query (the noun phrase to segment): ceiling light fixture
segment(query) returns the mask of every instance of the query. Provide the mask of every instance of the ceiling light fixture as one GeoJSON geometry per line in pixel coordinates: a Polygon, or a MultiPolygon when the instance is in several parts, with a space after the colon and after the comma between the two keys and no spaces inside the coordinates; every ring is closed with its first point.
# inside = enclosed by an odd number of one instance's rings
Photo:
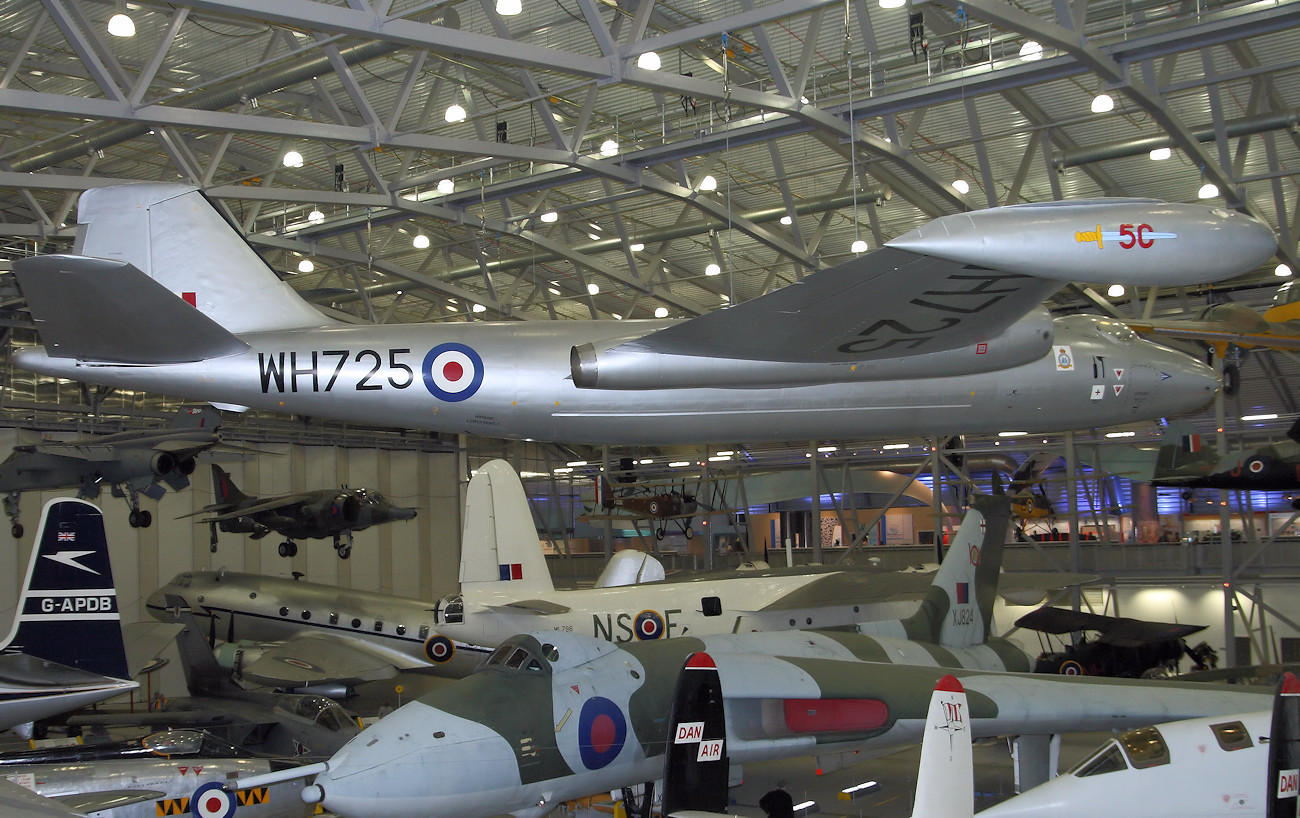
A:
{"type": "Polygon", "coordinates": [[[1019,58],[1023,61],[1036,61],[1041,59],[1043,51],[1041,44],[1036,41],[1030,40],[1022,44],[1019,50],[1019,58]]]}
{"type": "Polygon", "coordinates": [[[588,293],[593,296],[598,294],[600,292],[600,288],[598,284],[594,283],[589,283],[586,288],[588,293]]]}
{"type": "Polygon", "coordinates": [[[705,175],[699,185],[699,190],[709,192],[717,189],[717,181],[715,177],[711,175],[705,175]]]}
{"type": "Polygon", "coordinates": [[[1108,288],[1107,293],[1108,297],[1113,298],[1117,298],[1122,297],[1125,293],[1125,289],[1123,285],[1117,284],[1113,284],[1108,288]]]}
{"type": "Polygon", "coordinates": [[[472,307],[472,311],[475,313],[483,313],[487,309],[485,305],[476,303],[472,307]]]}
{"type": "Polygon", "coordinates": [[[644,243],[636,242],[629,245],[630,252],[640,252],[644,250],[644,243]]]}
{"type": "Polygon", "coordinates": [[[1172,152],[1170,147],[1161,147],[1150,151],[1149,156],[1152,161],[1162,161],[1171,158],[1172,152]]]}
{"type": "Polygon", "coordinates": [[[325,218],[324,214],[318,208],[314,208],[307,216],[309,223],[314,224],[319,224],[323,222],[325,218]]]}
{"type": "Polygon", "coordinates": [[[721,270],[720,266],[716,263],[709,263],[705,269],[705,276],[716,276],[720,274],[721,270]]]}
{"type": "Polygon", "coordinates": [[[455,184],[453,179],[449,178],[443,178],[437,184],[437,188],[438,192],[445,195],[453,193],[455,190],[455,184]]]}
{"type": "Polygon", "coordinates": [[[600,152],[602,156],[609,157],[616,156],[619,152],[619,144],[615,138],[608,138],[600,145],[600,152]]]}
{"type": "Polygon", "coordinates": [[[660,319],[668,317],[668,309],[662,306],[655,309],[654,314],[655,318],[659,318],[660,319]]]}
{"type": "Polygon", "coordinates": [[[299,273],[310,273],[314,271],[314,265],[312,261],[304,258],[298,264],[297,268],[299,273]]]}
{"type": "Polygon", "coordinates": [[[957,179],[952,184],[953,189],[963,195],[967,194],[969,191],[969,183],[963,179],[957,179]]]}
{"type": "Polygon", "coordinates": [[[133,37],[136,32],[135,25],[131,17],[121,11],[113,15],[109,20],[107,26],[107,30],[110,35],[118,37],[133,37]]]}
{"type": "Polygon", "coordinates": [[[1280,277],[1288,277],[1292,275],[1292,270],[1287,263],[1280,263],[1275,268],[1274,275],[1280,277]]]}
{"type": "Polygon", "coordinates": [[[1203,199],[1208,199],[1217,197],[1219,194],[1219,188],[1212,182],[1205,182],[1198,191],[1198,198],[1203,199]]]}
{"type": "Polygon", "coordinates": [[[495,7],[498,14],[502,16],[515,16],[522,13],[522,5],[521,0],[497,0],[495,7]]]}
{"type": "Polygon", "coordinates": [[[1240,417],[1242,421],[1255,421],[1274,420],[1278,418],[1278,414],[1274,413],[1262,413],[1260,414],[1248,415],[1240,417]]]}
{"type": "Polygon", "coordinates": [[[417,249],[427,249],[430,245],[430,241],[429,237],[421,232],[415,235],[412,241],[413,246],[417,249]]]}
{"type": "Polygon", "coordinates": [[[660,69],[661,65],[661,60],[659,55],[654,51],[648,51],[639,55],[637,61],[637,67],[645,70],[656,71],[660,69]]]}
{"type": "Polygon", "coordinates": [[[445,121],[449,123],[457,123],[465,121],[467,114],[465,108],[457,102],[453,102],[445,111],[445,121]]]}
{"type": "Polygon", "coordinates": [[[299,168],[303,166],[304,162],[304,158],[301,153],[295,150],[288,150],[283,157],[282,162],[285,167],[294,168],[299,168]]]}
{"type": "Polygon", "coordinates": [[[867,242],[862,239],[856,239],[851,246],[851,252],[858,254],[867,252],[868,248],[867,242]]]}
{"type": "Polygon", "coordinates": [[[793,221],[792,217],[788,215],[785,215],[780,218],[780,223],[787,226],[792,225],[793,221]]]}
{"type": "Polygon", "coordinates": [[[540,220],[545,223],[555,223],[558,219],[558,213],[554,211],[549,211],[541,214],[540,220]]]}
{"type": "Polygon", "coordinates": [[[1093,113],[1106,113],[1112,111],[1114,107],[1114,99],[1108,94],[1103,92],[1098,94],[1093,98],[1090,108],[1093,113]]]}
{"type": "Polygon", "coordinates": [[[900,8],[906,4],[907,0],[878,0],[880,8],[889,9],[900,8]]]}

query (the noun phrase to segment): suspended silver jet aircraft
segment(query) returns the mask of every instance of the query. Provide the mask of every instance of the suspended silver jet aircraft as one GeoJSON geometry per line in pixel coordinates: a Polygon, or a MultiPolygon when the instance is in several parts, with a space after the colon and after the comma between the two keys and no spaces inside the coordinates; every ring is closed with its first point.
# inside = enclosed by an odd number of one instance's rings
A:
{"type": "Polygon", "coordinates": [[[87,190],[80,198],[77,253],[18,260],[13,266],[45,347],[18,351],[14,360],[26,369],[63,378],[182,395],[215,403],[437,431],[572,442],[654,444],[725,440],[769,440],[1096,427],[1189,411],[1209,400],[1218,383],[1211,370],[1190,357],[1140,339],[1122,323],[1091,316],[1050,317],[1040,302],[1067,281],[1167,285],[1217,281],[1253,268],[1275,253],[1274,235],[1262,222],[1222,208],[1144,200],[1098,200],[1013,206],[943,217],[878,249],[751,301],[688,320],[349,325],[324,318],[277,277],[196,189],[168,183],[87,190]]]}
{"type": "Polygon", "coordinates": [[[139,687],[129,676],[116,593],[100,509],[84,501],[62,498],[47,502],[10,634],[0,650],[0,729],[14,728],[29,735],[32,722],[107,699],[139,687]]]}
{"type": "Polygon", "coordinates": [[[14,538],[22,538],[19,501],[22,491],[77,487],[79,498],[97,499],[103,485],[111,485],[113,496],[127,497],[132,510],[128,517],[131,527],[148,527],[152,521],[152,512],[140,509],[138,496],[142,494],[155,500],[161,499],[168,486],[176,492],[189,486],[189,476],[194,471],[196,455],[220,443],[218,412],[208,407],[185,407],[180,410],[168,428],[81,437],[71,441],[52,441],[16,446],[0,466],[0,492],[5,493],[4,509],[11,522],[11,533],[14,538]]]}

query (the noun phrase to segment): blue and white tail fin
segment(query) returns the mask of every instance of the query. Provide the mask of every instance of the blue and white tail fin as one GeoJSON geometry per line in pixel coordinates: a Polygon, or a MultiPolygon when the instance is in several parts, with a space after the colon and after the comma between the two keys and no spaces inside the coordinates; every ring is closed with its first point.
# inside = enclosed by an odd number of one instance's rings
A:
{"type": "Polygon", "coordinates": [[[662,801],[662,815],[669,816],[697,813],[724,814],[728,801],[729,765],[726,750],[726,730],[721,682],[715,663],[707,653],[697,652],[687,658],[676,682],[669,723],[665,756],[662,801]]]}
{"type": "Polygon", "coordinates": [[[946,675],[936,684],[931,700],[923,737],[912,817],[917,818],[968,818],[973,815],[974,805],[973,760],[969,714],[964,688],[954,676],[946,675]]]}
{"type": "Polygon", "coordinates": [[[503,460],[492,460],[478,468],[468,485],[462,542],[460,580],[462,592],[473,590],[498,590],[522,593],[551,592],[554,588],[540,543],[532,512],[519,477],[511,466],[503,460]]]}
{"type": "Polygon", "coordinates": [[[323,326],[331,322],[282,282],[245,240],[198,190],[188,185],[146,183],[86,190],[79,199],[76,254],[127,262],[175,293],[232,334],[323,326]]]}
{"type": "Polygon", "coordinates": [[[904,620],[861,624],[857,627],[861,632],[900,637],[953,649],[963,649],[984,643],[993,631],[993,610],[1010,514],[1010,502],[1004,494],[978,496],[967,512],[917,612],[904,620]]]}
{"type": "Polygon", "coordinates": [[[17,652],[100,675],[125,680],[130,678],[122,633],[118,601],[113,578],[102,515],[98,507],[82,500],[58,497],[45,505],[12,630],[3,648],[8,652],[17,652]]]}

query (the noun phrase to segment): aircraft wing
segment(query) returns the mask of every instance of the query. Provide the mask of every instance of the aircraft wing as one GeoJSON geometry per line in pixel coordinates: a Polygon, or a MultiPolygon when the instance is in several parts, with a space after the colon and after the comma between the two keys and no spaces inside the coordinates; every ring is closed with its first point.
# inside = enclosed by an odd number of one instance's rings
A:
{"type": "Polygon", "coordinates": [[[314,499],[312,494],[297,494],[280,496],[265,499],[250,505],[241,506],[228,511],[200,521],[201,522],[215,522],[272,511],[276,511],[314,499]]]}
{"type": "Polygon", "coordinates": [[[568,613],[571,609],[567,606],[545,600],[535,599],[531,600],[520,600],[501,605],[485,606],[489,610],[505,613],[543,615],[551,615],[568,613]]]}
{"type": "Polygon", "coordinates": [[[53,800],[73,811],[73,814],[92,813],[124,807],[149,801],[155,801],[166,797],[167,793],[163,791],[138,790],[108,790],[53,796],[53,800]]]}
{"type": "Polygon", "coordinates": [[[1226,321],[1170,320],[1147,319],[1143,320],[1124,320],[1136,332],[1143,334],[1154,334],[1172,338],[1236,344],[1245,347],[1257,346],[1285,350],[1300,350],[1300,335],[1281,324],[1269,323],[1266,331],[1255,329],[1243,329],[1226,321]]]}
{"type": "Polygon", "coordinates": [[[74,818],[84,815],[23,787],[4,777],[0,777],[0,813],[9,818],[74,818]]]}
{"type": "Polygon", "coordinates": [[[1016,626],[1051,634],[1062,634],[1080,630],[1094,630],[1100,632],[1099,642],[1122,647],[1137,647],[1154,642],[1180,638],[1204,630],[1206,626],[1154,622],[1124,618],[1119,618],[1055,607],[1044,607],[1028,613],[1016,620],[1016,626]]]}
{"type": "Polygon", "coordinates": [[[1061,287],[1061,282],[991,270],[886,246],[752,300],[687,320],[621,345],[622,350],[696,356],[704,349],[713,357],[791,362],[842,362],[850,354],[841,347],[850,346],[853,361],[869,361],[960,348],[995,336],[1061,287]]]}
{"type": "MultiPolygon", "coordinates": [[[[892,602],[923,598],[931,586],[935,572],[885,572],[845,571],[826,575],[812,581],[759,609],[768,612],[826,606],[892,602]]],[[[1054,572],[1004,572],[999,581],[999,594],[1015,598],[1030,592],[1040,592],[1039,600],[1049,591],[1077,584],[1086,584],[1097,580],[1095,575],[1054,572]]]]}
{"type": "Polygon", "coordinates": [[[295,687],[331,683],[352,685],[367,681],[383,680],[394,677],[399,670],[390,656],[376,652],[363,642],[335,637],[305,634],[265,648],[259,657],[240,666],[239,673],[244,680],[272,687],[295,687]]]}

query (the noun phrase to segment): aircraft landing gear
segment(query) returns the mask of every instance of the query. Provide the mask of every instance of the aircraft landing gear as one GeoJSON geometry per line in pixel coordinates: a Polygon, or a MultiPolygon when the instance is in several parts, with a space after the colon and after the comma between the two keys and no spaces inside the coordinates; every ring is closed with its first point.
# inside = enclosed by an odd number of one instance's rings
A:
{"type": "Polygon", "coordinates": [[[664,528],[660,527],[655,529],[655,536],[656,540],[662,540],[666,537],[666,532],[664,528]]]}
{"type": "Polygon", "coordinates": [[[214,522],[209,523],[210,535],[210,553],[217,553],[218,545],[217,524],[214,522]]]}
{"type": "Polygon", "coordinates": [[[353,543],[353,534],[350,530],[346,532],[346,542],[342,542],[340,533],[334,535],[334,547],[340,559],[348,559],[351,554],[353,543]]]}
{"type": "Polygon", "coordinates": [[[131,527],[136,528],[146,528],[150,526],[152,522],[152,514],[147,510],[141,510],[137,508],[131,511],[128,516],[128,522],[131,527]]]}
{"type": "Polygon", "coordinates": [[[291,558],[297,555],[298,549],[296,544],[291,540],[285,540],[278,545],[278,552],[281,557],[287,558],[291,558]]]}
{"type": "Polygon", "coordinates": [[[7,493],[3,501],[4,511],[11,521],[11,534],[14,539],[20,539],[24,533],[24,528],[20,521],[20,503],[21,493],[14,491],[7,493]]]}
{"type": "Polygon", "coordinates": [[[639,797],[632,788],[626,787],[622,789],[624,808],[628,818],[650,818],[653,804],[654,782],[648,782],[643,785],[643,792],[639,797]]]}
{"type": "Polygon", "coordinates": [[[684,527],[683,532],[685,539],[690,540],[693,538],[694,534],[693,528],[689,525],[684,527]]]}

